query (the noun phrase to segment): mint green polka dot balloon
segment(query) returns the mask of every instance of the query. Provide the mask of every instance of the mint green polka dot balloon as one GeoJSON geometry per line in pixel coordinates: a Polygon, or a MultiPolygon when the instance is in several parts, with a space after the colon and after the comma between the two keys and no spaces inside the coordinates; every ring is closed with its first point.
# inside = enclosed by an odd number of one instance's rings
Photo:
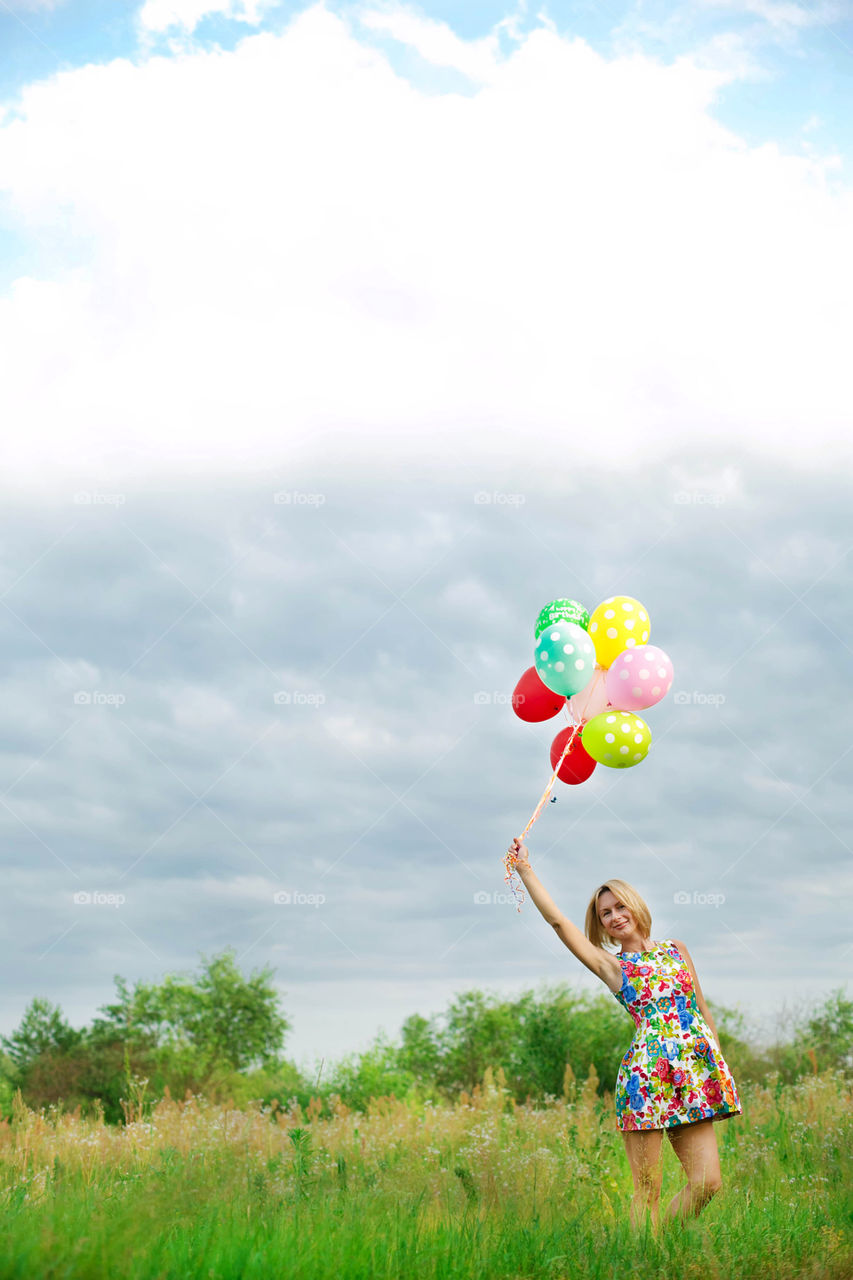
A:
{"type": "Polygon", "coordinates": [[[537,640],[534,659],[536,671],[544,685],[556,693],[571,696],[585,688],[594,673],[595,665],[595,648],[587,632],[577,624],[569,621],[559,620],[541,633],[537,640]]]}
{"type": "Polygon", "coordinates": [[[644,760],[651,744],[651,733],[647,723],[632,712],[609,710],[589,720],[581,731],[582,745],[589,755],[599,763],[616,768],[629,768],[644,760]]]}
{"type": "Polygon", "coordinates": [[[588,611],[577,601],[566,598],[561,598],[550,602],[543,607],[537,619],[534,638],[538,638],[544,629],[560,620],[572,622],[587,630],[590,616],[588,611]]]}

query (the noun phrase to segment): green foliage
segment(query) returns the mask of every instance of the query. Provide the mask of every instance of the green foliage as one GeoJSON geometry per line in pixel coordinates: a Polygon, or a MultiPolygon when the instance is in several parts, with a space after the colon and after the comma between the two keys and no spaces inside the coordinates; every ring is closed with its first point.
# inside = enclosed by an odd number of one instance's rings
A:
{"type": "Polygon", "coordinates": [[[711,1005],[720,1032],[721,1048],[736,1081],[761,1083],[774,1074],[785,1085],[792,1084],[803,1077],[825,1069],[834,1069],[853,1076],[853,1002],[838,988],[817,1005],[803,999],[799,1009],[784,1009],[777,1015],[775,1035],[769,1043],[749,1031],[743,1014],[711,1005]]]}
{"type": "Polygon", "coordinates": [[[519,1041],[519,1028],[513,1016],[514,1005],[510,1002],[475,990],[460,994],[452,1001],[444,1018],[444,1027],[440,1036],[441,1062],[438,1078],[439,1085],[445,1092],[470,1091],[482,1077],[487,1066],[503,1065],[508,1077],[517,1074],[517,1048],[519,1041]]]}
{"type": "Polygon", "coordinates": [[[838,988],[829,995],[821,1006],[816,1009],[796,1036],[796,1047],[803,1050],[807,1056],[814,1054],[813,1070],[835,1068],[853,1076],[853,1001],[848,998],[842,989],[838,988]]]}
{"type": "Polygon", "coordinates": [[[8,1037],[0,1037],[7,1052],[18,1070],[24,1072],[43,1052],[64,1052],[81,1042],[83,1033],[72,1028],[63,1017],[60,1007],[53,1005],[45,998],[35,997],[25,1011],[20,1026],[8,1037]]]}
{"type": "Polygon", "coordinates": [[[586,1078],[592,1065],[602,1083],[614,1078],[626,1046],[626,1032],[632,1026],[625,1012],[605,997],[578,992],[562,982],[539,992],[527,991],[513,1001],[477,992],[464,993],[451,1004],[437,1039],[440,1056],[435,1080],[442,1091],[449,1095],[461,1088],[471,1090],[489,1065],[503,1067],[509,1089],[517,1101],[560,1095],[568,1063],[577,1078],[586,1078]]]}
{"type": "MultiPolygon", "coordinates": [[[[579,1080],[594,1079],[599,1095],[613,1089],[620,1062],[635,1030],[628,1013],[607,995],[578,991],[564,982],[509,998],[475,989],[456,995],[443,1013],[426,1018],[415,1012],[403,1023],[399,1044],[380,1032],[365,1051],[346,1055],[328,1069],[321,1083],[306,1078],[279,1053],[288,1028],[267,968],[246,978],[237,967],[233,951],[202,961],[197,977],[167,975],[161,982],[130,985],[116,975],[116,996],[86,1030],[75,1031],[46,999],[34,998],[15,1032],[1,1038],[7,1052],[0,1054],[0,1114],[10,1116],[16,1087],[30,1106],[57,1104],[91,1115],[102,1109],[107,1122],[118,1123],[167,1092],[180,1099],[190,1092],[244,1106],[257,1099],[268,1108],[274,1100],[331,1112],[335,1095],[347,1107],[365,1111],[371,1099],[393,1095],[408,1102],[458,1098],[463,1091],[471,1093],[490,1068],[503,1068],[508,1094],[518,1102],[542,1103],[563,1093],[566,1074],[579,1080]]],[[[724,1054],[738,1084],[761,1083],[773,1074],[784,1085],[829,1067],[853,1075],[853,1002],[839,989],[821,1004],[806,1006],[770,1045],[759,1044],[739,1010],[712,1006],[724,1054]]]]}
{"type": "Polygon", "coordinates": [[[561,984],[537,997],[531,992],[525,993],[515,1004],[521,1032],[519,1039],[519,1066],[516,1078],[508,1076],[507,1083],[523,1096],[522,1090],[536,1099],[561,1094],[567,1063],[577,1079],[585,1079],[593,1065],[600,1081],[606,1082],[614,1079],[627,1044],[626,1031],[633,1032],[624,1012],[616,1003],[598,995],[592,996],[561,984]]]}
{"type": "Polygon", "coordinates": [[[384,1033],[380,1031],[368,1049],[360,1053],[345,1055],[331,1069],[322,1092],[326,1097],[337,1093],[348,1106],[364,1110],[370,1098],[393,1094],[400,1100],[412,1096],[417,1084],[417,1078],[413,1071],[401,1062],[399,1049],[389,1042],[384,1033]]]}
{"type": "Polygon", "coordinates": [[[131,993],[122,979],[115,977],[120,1000],[103,1008],[107,1018],[96,1020],[92,1035],[108,1040],[120,1032],[122,1038],[140,1046],[156,1048],[155,1060],[204,1088],[225,1071],[243,1071],[256,1067],[274,1065],[290,1024],[278,1009],[279,995],[269,983],[273,970],[265,969],[245,978],[236,966],[232,948],[204,963],[196,980],[170,975],[157,985],[138,982],[131,993]]]}
{"type": "Polygon", "coordinates": [[[0,1088],[0,1106],[9,1089],[19,1085],[28,1104],[36,1107],[62,1102],[68,1110],[79,1106],[85,1115],[102,1104],[106,1120],[121,1122],[132,1079],[145,1079],[150,1097],[162,1096],[167,1088],[174,1096],[185,1097],[187,1090],[225,1097],[266,1085],[283,1090],[302,1078],[278,1056],[290,1024],[279,1010],[279,996],[271,982],[272,970],[266,968],[245,978],[235,963],[233,949],[207,960],[203,956],[200,973],[195,979],[168,975],[160,984],[137,983],[132,990],[121,976],[115,976],[117,997],[85,1031],[75,1031],[64,1021],[60,1009],[39,998],[33,1000],[16,1032],[3,1038],[10,1066],[2,1072],[7,1089],[0,1088]],[[249,1087],[253,1071],[266,1073],[249,1087]]]}
{"type": "MultiPolygon", "coordinates": [[[[427,1018],[413,1013],[403,1024],[397,1049],[381,1034],[363,1054],[351,1054],[330,1069],[323,1086],[297,1095],[303,1106],[314,1095],[329,1099],[334,1091],[350,1107],[364,1109],[369,1098],[393,1092],[399,1098],[458,1097],[462,1089],[470,1093],[489,1066],[503,1068],[507,1087],[517,1102],[539,1102],[562,1094],[567,1066],[576,1080],[587,1079],[594,1068],[598,1095],[612,1091],[621,1060],[635,1031],[628,1013],[606,995],[585,993],[561,983],[509,999],[475,990],[456,995],[444,1013],[427,1018]]],[[[763,1048],[751,1039],[744,1015],[738,1010],[714,1005],[712,1010],[719,1032],[723,1053],[738,1083],[761,1082],[774,1071],[784,1083],[791,1083],[820,1067],[844,1068],[853,1058],[853,1004],[838,992],[808,1014],[786,1038],[763,1048]]]]}
{"type": "Polygon", "coordinates": [[[15,1064],[8,1054],[0,1051],[0,1116],[7,1117],[12,1114],[12,1103],[17,1087],[15,1082],[16,1070],[15,1064]]]}
{"type": "Polygon", "coordinates": [[[441,1057],[441,1051],[434,1019],[427,1019],[418,1014],[413,1014],[403,1022],[401,1033],[402,1044],[398,1056],[399,1065],[409,1071],[417,1078],[432,1079],[436,1077],[441,1057]]]}
{"type": "Polygon", "coordinates": [[[369,1098],[394,1093],[398,1098],[457,1097],[463,1090],[470,1093],[483,1078],[488,1067],[503,1067],[508,1088],[517,1101],[561,1095],[567,1062],[578,1078],[587,1078],[591,1063],[602,1081],[614,1077],[625,1048],[627,1014],[600,997],[592,997],[561,985],[539,996],[529,990],[513,1001],[474,989],[454,997],[445,1013],[428,1019],[414,1013],[402,1025],[400,1046],[395,1047],[381,1032],[366,1051],[348,1055],[330,1068],[322,1088],[311,1091],[328,1098],[336,1092],[349,1107],[364,1109],[369,1098]]]}
{"type": "Polygon", "coordinates": [[[218,1092],[225,1099],[232,1099],[236,1108],[243,1108],[253,1101],[259,1101],[262,1106],[269,1107],[276,1099],[283,1108],[291,1097],[304,1098],[306,1106],[310,1098],[310,1091],[301,1073],[292,1063],[283,1059],[277,1064],[247,1072],[232,1072],[222,1078],[218,1092]]]}

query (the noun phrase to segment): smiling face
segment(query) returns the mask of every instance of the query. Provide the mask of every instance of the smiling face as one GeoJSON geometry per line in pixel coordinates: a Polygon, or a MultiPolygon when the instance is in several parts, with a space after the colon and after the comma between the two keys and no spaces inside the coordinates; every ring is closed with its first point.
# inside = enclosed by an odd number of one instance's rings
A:
{"type": "Polygon", "coordinates": [[[630,909],[616,896],[609,890],[605,890],[598,899],[597,908],[599,918],[604,928],[615,942],[629,935],[638,928],[630,909]]]}

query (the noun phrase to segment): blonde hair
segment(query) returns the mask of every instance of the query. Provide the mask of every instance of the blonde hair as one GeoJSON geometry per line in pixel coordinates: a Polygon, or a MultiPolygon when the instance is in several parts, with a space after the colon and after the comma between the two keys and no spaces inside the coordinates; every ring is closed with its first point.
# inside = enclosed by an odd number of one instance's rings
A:
{"type": "Polygon", "coordinates": [[[635,888],[622,879],[611,879],[598,887],[593,894],[586,911],[585,926],[586,936],[593,944],[606,950],[605,942],[616,942],[608,934],[598,915],[598,903],[600,896],[608,889],[630,910],[643,936],[649,936],[651,929],[651,913],[645,901],[635,888]]]}

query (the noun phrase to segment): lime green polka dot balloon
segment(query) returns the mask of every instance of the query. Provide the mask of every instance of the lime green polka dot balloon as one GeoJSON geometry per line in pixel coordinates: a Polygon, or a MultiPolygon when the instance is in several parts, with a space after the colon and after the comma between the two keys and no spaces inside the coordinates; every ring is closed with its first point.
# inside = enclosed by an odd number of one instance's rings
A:
{"type": "Polygon", "coordinates": [[[535,629],[535,638],[538,638],[544,629],[559,621],[567,621],[577,624],[587,631],[590,614],[578,601],[566,598],[560,598],[550,602],[543,607],[537,619],[535,629]]]}
{"type": "Polygon", "coordinates": [[[589,755],[599,763],[616,768],[629,768],[644,760],[651,744],[651,733],[647,723],[632,712],[610,710],[589,720],[583,728],[581,734],[582,745],[589,755]]]}

